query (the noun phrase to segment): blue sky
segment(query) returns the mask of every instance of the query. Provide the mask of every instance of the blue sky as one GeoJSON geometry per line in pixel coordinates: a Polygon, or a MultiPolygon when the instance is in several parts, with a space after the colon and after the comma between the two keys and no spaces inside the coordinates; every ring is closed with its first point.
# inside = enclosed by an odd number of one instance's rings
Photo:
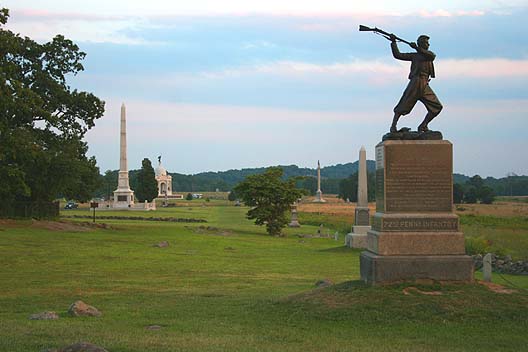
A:
{"type": "MultiPolygon", "coordinates": [[[[528,13],[527,1],[412,1],[355,2],[338,0],[314,1],[214,1],[210,0],[178,1],[89,1],[18,0],[2,2],[12,12],[7,28],[43,42],[60,33],[73,40],[86,52],[85,71],[70,80],[72,87],[91,91],[106,102],[106,114],[87,135],[91,155],[96,155],[101,171],[119,167],[119,108],[123,101],[127,107],[130,168],[139,168],[144,156],[154,161],[161,153],[165,167],[171,172],[189,173],[281,164],[315,167],[319,158],[322,166],[355,161],[362,145],[366,146],[368,159],[374,159],[374,148],[390,125],[392,111],[407,83],[408,64],[392,59],[388,40],[370,33],[357,32],[359,24],[379,27],[413,42],[421,33],[430,35],[431,48],[437,55],[435,66],[438,76],[430,83],[446,108],[429,127],[441,131],[454,145],[454,170],[463,174],[502,177],[507,173],[528,174],[528,91],[528,38],[525,24],[528,13]]],[[[399,126],[417,127],[426,111],[419,103],[411,115],[401,118],[399,126]]],[[[413,50],[401,44],[401,51],[413,50]]]]}

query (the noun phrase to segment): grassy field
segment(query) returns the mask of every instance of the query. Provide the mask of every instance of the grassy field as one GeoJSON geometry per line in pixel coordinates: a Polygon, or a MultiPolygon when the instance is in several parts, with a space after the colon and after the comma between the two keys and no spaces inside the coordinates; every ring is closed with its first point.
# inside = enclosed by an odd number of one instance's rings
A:
{"type": "MultiPolygon", "coordinates": [[[[140,221],[104,220],[107,228],[90,227],[88,220],[68,219],[63,223],[10,221],[0,221],[0,351],[40,351],[45,348],[61,347],[78,341],[87,341],[104,346],[111,352],[140,351],[494,351],[519,351],[525,349],[528,341],[528,277],[508,276],[503,277],[517,286],[517,292],[509,294],[497,293],[482,285],[399,285],[384,287],[366,287],[359,280],[359,251],[345,248],[340,240],[321,238],[300,238],[295,234],[315,234],[320,220],[330,232],[346,225],[347,218],[323,212],[301,212],[301,219],[313,220],[298,229],[287,229],[288,238],[268,237],[263,230],[244,218],[245,208],[228,206],[221,202],[194,201],[174,208],[164,208],[154,212],[98,212],[102,215],[156,216],[205,219],[205,224],[140,221]],[[70,318],[66,313],[69,305],[79,298],[104,312],[101,318],[70,318]],[[54,321],[32,321],[28,315],[46,310],[58,311],[61,319],[54,321]],[[325,277],[337,285],[315,290],[314,282],[325,277]],[[157,248],[152,245],[165,240],[171,244],[166,248],[157,248]],[[152,324],[161,326],[161,330],[146,330],[152,324]]],[[[487,236],[495,235],[492,229],[517,228],[523,221],[502,224],[477,216],[462,225],[467,229],[489,229],[487,236]]],[[[90,214],[87,209],[62,213],[63,215],[90,214]]],[[[520,228],[518,237],[527,238],[525,227],[520,228]]],[[[498,275],[493,276],[497,283],[508,283],[498,275]]]]}

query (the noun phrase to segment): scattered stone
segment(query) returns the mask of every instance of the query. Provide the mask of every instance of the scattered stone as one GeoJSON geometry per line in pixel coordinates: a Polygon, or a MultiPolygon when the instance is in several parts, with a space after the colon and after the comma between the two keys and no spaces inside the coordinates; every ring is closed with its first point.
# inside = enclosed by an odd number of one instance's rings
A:
{"type": "Polygon", "coordinates": [[[44,312],[33,314],[28,318],[31,320],[54,320],[59,319],[59,318],[58,314],[52,311],[46,311],[44,312]]]}
{"type": "Polygon", "coordinates": [[[71,316],[77,317],[82,316],[93,316],[98,317],[102,315],[102,313],[96,308],[87,304],[80,300],[75,302],[69,307],[68,312],[71,316]]]}
{"type": "Polygon", "coordinates": [[[329,279],[324,279],[317,281],[315,284],[315,286],[319,288],[324,287],[328,287],[333,285],[333,282],[329,279]]]}
{"type": "Polygon", "coordinates": [[[158,325],[150,325],[146,327],[146,330],[158,330],[162,329],[162,326],[158,325]]]}
{"type": "Polygon", "coordinates": [[[63,348],[58,350],[58,352],[107,352],[109,351],[104,348],[90,343],[84,342],[79,342],[63,348]]]}
{"type": "Polygon", "coordinates": [[[169,247],[169,242],[167,241],[162,241],[154,245],[153,246],[153,247],[162,248],[169,247]]]}
{"type": "MultiPolygon", "coordinates": [[[[507,256],[501,257],[495,254],[491,253],[491,262],[492,270],[496,272],[501,273],[519,275],[528,275],[528,261],[513,261],[511,256],[507,256]]],[[[481,254],[477,254],[472,256],[474,262],[475,270],[483,269],[484,262],[484,258],[481,254]]]]}
{"type": "Polygon", "coordinates": [[[232,247],[225,247],[224,250],[228,251],[232,251],[236,249],[232,247]]]}

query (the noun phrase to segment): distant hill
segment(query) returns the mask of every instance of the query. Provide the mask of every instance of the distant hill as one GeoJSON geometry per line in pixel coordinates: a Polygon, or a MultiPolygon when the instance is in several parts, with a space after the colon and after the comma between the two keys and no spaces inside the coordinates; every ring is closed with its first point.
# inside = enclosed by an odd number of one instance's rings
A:
{"type": "MultiPolygon", "coordinates": [[[[175,173],[169,173],[173,178],[173,191],[178,193],[199,191],[206,192],[212,192],[217,189],[221,191],[229,191],[237,184],[242,181],[249,175],[263,173],[268,167],[251,168],[213,172],[206,172],[190,175],[175,173]]],[[[358,161],[351,163],[333,165],[321,168],[322,183],[321,188],[325,194],[332,193],[336,194],[340,192],[340,181],[358,172],[358,161]]],[[[497,179],[490,177],[484,178],[484,183],[493,188],[497,195],[514,195],[519,196],[528,195],[528,176],[515,176],[497,179]]],[[[315,192],[317,170],[313,168],[301,168],[295,165],[279,165],[284,171],[284,178],[303,176],[307,177],[304,181],[299,183],[298,187],[309,189],[311,193],[315,192]]],[[[103,185],[96,191],[95,196],[102,197],[109,197],[117,187],[118,169],[106,173],[103,177],[103,185]]],[[[130,170],[129,174],[131,189],[135,188],[137,184],[137,175],[139,170],[130,170]]],[[[469,176],[455,173],[453,177],[454,183],[464,184],[469,180],[469,176]]],[[[367,169],[369,173],[375,172],[375,161],[367,159],[367,169]]]]}
{"type": "MultiPolygon", "coordinates": [[[[230,188],[242,181],[249,175],[264,173],[268,167],[261,167],[259,168],[249,168],[238,170],[233,170],[214,172],[205,172],[192,175],[195,179],[223,182],[230,188]]],[[[358,171],[358,161],[353,163],[339,164],[321,168],[321,179],[341,179],[346,178],[358,171]]],[[[305,168],[301,168],[295,165],[277,165],[284,170],[284,178],[294,177],[298,176],[317,177],[317,169],[305,168]]],[[[371,160],[367,160],[367,169],[369,173],[375,171],[375,161],[371,160]]],[[[185,176],[187,175],[169,173],[174,177],[178,177],[185,176]]]]}

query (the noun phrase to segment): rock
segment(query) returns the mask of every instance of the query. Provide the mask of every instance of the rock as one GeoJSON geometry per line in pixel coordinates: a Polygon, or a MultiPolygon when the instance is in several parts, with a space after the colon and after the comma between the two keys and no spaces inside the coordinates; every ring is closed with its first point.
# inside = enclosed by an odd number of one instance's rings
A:
{"type": "Polygon", "coordinates": [[[108,350],[107,350],[102,347],[89,343],[83,342],[79,342],[63,348],[58,350],[58,352],[108,352],[108,350]]]}
{"type": "Polygon", "coordinates": [[[169,247],[169,242],[167,241],[163,241],[159,242],[160,243],[154,245],[154,247],[161,248],[169,247]]]}
{"type": "Polygon", "coordinates": [[[327,279],[322,279],[324,280],[320,280],[315,283],[315,286],[319,288],[322,287],[328,287],[333,285],[333,282],[331,280],[327,279]]]}
{"type": "Polygon", "coordinates": [[[68,312],[71,316],[77,317],[82,316],[93,316],[98,317],[102,315],[102,313],[96,308],[92,306],[88,305],[82,301],[79,300],[70,305],[68,312]]]}
{"type": "Polygon", "coordinates": [[[150,325],[146,327],[146,330],[159,330],[163,327],[159,325],[150,325]]]}
{"type": "Polygon", "coordinates": [[[59,317],[57,313],[50,311],[46,311],[44,312],[33,314],[28,318],[31,320],[54,320],[59,319],[59,317]]]}

